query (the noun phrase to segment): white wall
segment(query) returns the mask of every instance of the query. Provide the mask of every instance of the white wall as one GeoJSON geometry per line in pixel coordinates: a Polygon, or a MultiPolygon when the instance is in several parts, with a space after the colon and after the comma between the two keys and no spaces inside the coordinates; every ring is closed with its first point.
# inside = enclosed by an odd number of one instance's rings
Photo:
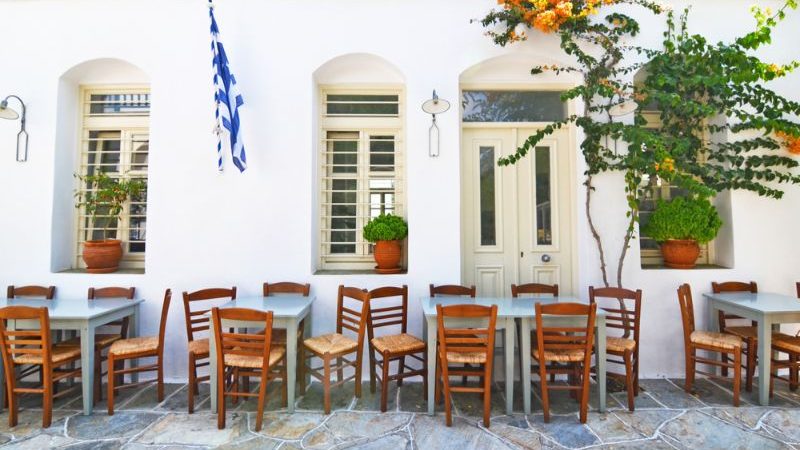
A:
{"type": "MultiPolygon", "coordinates": [[[[0,1],[6,41],[0,49],[0,94],[16,93],[29,104],[30,160],[24,164],[14,162],[14,138],[19,123],[0,122],[0,284],[56,284],[60,297],[83,297],[89,285],[134,285],[144,299],[143,333],[155,333],[163,289],[171,287],[175,293],[207,287],[237,285],[242,295],[258,295],[262,281],[290,279],[311,282],[315,296],[314,333],[332,331],[336,288],[339,283],[367,287],[407,283],[414,299],[426,293],[428,283],[458,282],[460,276],[459,195],[459,121],[456,107],[438,118],[442,134],[440,158],[427,157],[427,132],[430,118],[418,108],[435,88],[440,96],[458,105],[459,76],[467,69],[490,58],[514,53],[561,56],[554,35],[504,49],[494,46],[469,19],[479,18],[496,3],[491,0],[404,0],[270,1],[218,0],[217,16],[246,104],[242,123],[250,170],[240,175],[230,163],[224,174],[216,172],[208,20],[205,2],[184,0],[0,1]],[[314,72],[329,60],[346,53],[372,53],[394,65],[406,81],[407,199],[410,228],[408,274],[395,276],[313,275],[314,259],[314,112],[314,72]],[[152,89],[151,142],[146,275],[96,275],[52,273],[54,249],[64,232],[53,229],[72,222],[63,191],[55,192],[57,180],[71,176],[70,157],[59,153],[75,144],[63,141],[58,129],[60,77],[77,64],[99,58],[118,58],[132,63],[148,75],[152,89]]],[[[675,290],[679,282],[692,282],[697,294],[707,290],[712,279],[755,279],[765,291],[791,293],[800,263],[795,227],[800,198],[797,188],[789,188],[784,201],[763,200],[746,192],[730,195],[734,230],[735,270],[643,271],[638,267],[638,249],[631,250],[626,271],[626,284],[644,289],[642,372],[647,376],[682,373],[681,334],[675,290]]],[[[749,0],[693,1],[692,30],[702,30],[712,41],[731,38],[750,27],[749,0]]],[[[612,262],[616,260],[625,220],[621,180],[616,174],[599,176],[596,206],[604,211],[598,221],[612,262]]],[[[173,302],[167,334],[167,378],[184,378],[186,365],[184,324],[180,301],[173,302]]],[[[579,249],[578,274],[580,292],[599,281],[596,256],[582,215],[583,192],[579,191],[576,207],[579,249]]],[[[798,12],[775,34],[776,45],[762,53],[777,62],[786,62],[795,54],[800,22],[798,12]]],[[[662,23],[643,19],[641,43],[658,44],[663,30],[662,23]]],[[[797,74],[774,84],[787,95],[799,100],[797,74]]],[[[415,300],[410,311],[412,333],[421,333],[420,313],[415,300]]],[[[704,321],[703,300],[698,298],[698,320],[704,321]]]]}

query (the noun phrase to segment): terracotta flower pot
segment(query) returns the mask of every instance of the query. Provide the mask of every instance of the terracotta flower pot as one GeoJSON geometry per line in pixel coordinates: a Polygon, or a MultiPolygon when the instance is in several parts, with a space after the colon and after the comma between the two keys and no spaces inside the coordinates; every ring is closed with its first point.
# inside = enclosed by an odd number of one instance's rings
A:
{"type": "Polygon", "coordinates": [[[117,271],[122,255],[122,248],[120,240],[91,240],[85,242],[82,255],[83,259],[86,264],[88,273],[111,273],[117,271]]]}
{"type": "Polygon", "coordinates": [[[661,249],[665,264],[667,267],[679,269],[690,269],[694,267],[700,254],[700,248],[698,244],[695,240],[667,240],[661,244],[661,249]]]}
{"type": "Polygon", "coordinates": [[[374,247],[374,257],[377,264],[376,269],[377,273],[396,273],[402,270],[399,266],[402,256],[400,242],[399,240],[392,240],[390,241],[377,241],[374,247]]]}

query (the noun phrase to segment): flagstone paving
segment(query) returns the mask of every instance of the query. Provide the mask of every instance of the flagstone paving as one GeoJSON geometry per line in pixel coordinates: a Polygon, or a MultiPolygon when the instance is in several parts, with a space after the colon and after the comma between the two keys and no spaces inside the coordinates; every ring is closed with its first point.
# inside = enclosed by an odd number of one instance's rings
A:
{"type": "MultiPolygon", "coordinates": [[[[787,389],[784,383],[777,384],[772,408],[757,406],[754,394],[743,395],[741,407],[732,407],[730,387],[722,382],[698,381],[692,396],[682,390],[682,380],[642,380],[635,413],[627,411],[625,394],[614,380],[609,382],[608,413],[599,413],[593,401],[586,425],[578,423],[577,402],[555,391],[552,397],[551,422],[544,423],[537,394],[533,398],[534,413],[506,415],[503,409],[505,402],[502,384],[496,385],[493,394],[491,427],[483,427],[481,404],[477,396],[460,394],[453,397],[454,418],[452,427],[445,427],[442,411],[432,417],[425,414],[425,402],[421,383],[409,383],[390,389],[389,412],[379,413],[379,396],[369,392],[369,383],[363,384],[363,396],[356,400],[352,383],[334,390],[332,415],[322,414],[321,386],[313,384],[305,394],[297,399],[297,412],[289,415],[280,404],[280,392],[271,386],[262,431],[255,432],[255,401],[228,403],[227,426],[224,430],[217,429],[217,417],[208,411],[208,386],[202,388],[197,413],[189,415],[186,411],[186,385],[166,385],[166,399],[158,403],[153,386],[123,394],[113,417],[106,415],[104,402],[98,402],[95,414],[87,417],[80,413],[81,402],[78,393],[57,403],[51,427],[42,430],[40,402],[35,396],[22,401],[18,427],[7,427],[7,412],[0,413],[0,448],[33,449],[55,448],[75,450],[260,449],[434,449],[438,450],[499,449],[658,449],[800,449],[800,395],[787,389]]],[[[517,397],[514,402],[521,408],[521,398],[517,397]]]]}

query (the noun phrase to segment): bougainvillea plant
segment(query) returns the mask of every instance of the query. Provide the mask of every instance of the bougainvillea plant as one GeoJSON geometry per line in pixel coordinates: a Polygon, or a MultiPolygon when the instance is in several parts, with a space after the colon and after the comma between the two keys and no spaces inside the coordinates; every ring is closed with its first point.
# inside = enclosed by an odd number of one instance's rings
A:
{"type": "Polygon", "coordinates": [[[622,286],[623,264],[635,232],[644,180],[660,178],[705,199],[725,189],[746,189],[768,197],[781,198],[780,183],[800,183],[800,176],[791,170],[799,165],[789,152],[799,151],[800,143],[800,105],[781,96],[765,86],[766,82],[785,76],[799,66],[794,60],[783,64],[766,63],[753,55],[754,50],[771,42],[772,32],[789,10],[797,7],[797,0],[787,0],[777,12],[753,7],[756,29],[730,43],[710,43],[701,35],[688,33],[685,12],[677,23],[669,8],[648,0],[576,0],[571,2],[555,0],[498,0],[499,8],[488,13],[481,22],[494,42],[502,46],[527,38],[525,29],[559,33],[561,50],[578,63],[571,67],[537,66],[530,71],[534,75],[547,71],[582,74],[583,83],[565,92],[562,100],[581,100],[585,112],[548,125],[529,137],[516,153],[500,160],[501,165],[513,164],[545,137],[570,124],[580,127],[584,133],[581,149],[586,163],[586,214],[590,230],[598,248],[603,282],[609,286],[603,242],[592,220],[591,207],[594,176],[607,171],[620,171],[624,174],[629,218],[617,267],[617,285],[622,286]],[[665,12],[667,29],[661,49],[650,49],[628,44],[640,31],[638,21],[612,7],[603,17],[601,9],[621,3],[638,6],[657,16],[665,12]],[[625,102],[636,102],[638,107],[633,123],[612,120],[609,109],[625,102]],[[644,110],[654,104],[659,111],[659,126],[649,125],[644,110]],[[618,152],[608,147],[609,138],[627,143],[627,151],[618,152]],[[633,75],[643,68],[648,75],[641,84],[634,85],[633,75]],[[727,139],[711,139],[722,133],[727,133],[727,139]]]}

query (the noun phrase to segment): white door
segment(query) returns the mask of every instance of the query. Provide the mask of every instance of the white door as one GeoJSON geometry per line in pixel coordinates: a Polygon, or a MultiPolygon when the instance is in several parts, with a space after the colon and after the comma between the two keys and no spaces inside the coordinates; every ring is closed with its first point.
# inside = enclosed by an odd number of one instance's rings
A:
{"type": "Polygon", "coordinates": [[[480,296],[510,296],[510,285],[534,282],[559,285],[562,294],[570,294],[572,289],[572,261],[571,186],[568,130],[561,131],[541,142],[513,166],[497,167],[497,159],[512,154],[536,130],[531,128],[480,128],[466,127],[462,134],[462,240],[463,260],[462,275],[464,284],[476,284],[480,296]]]}

